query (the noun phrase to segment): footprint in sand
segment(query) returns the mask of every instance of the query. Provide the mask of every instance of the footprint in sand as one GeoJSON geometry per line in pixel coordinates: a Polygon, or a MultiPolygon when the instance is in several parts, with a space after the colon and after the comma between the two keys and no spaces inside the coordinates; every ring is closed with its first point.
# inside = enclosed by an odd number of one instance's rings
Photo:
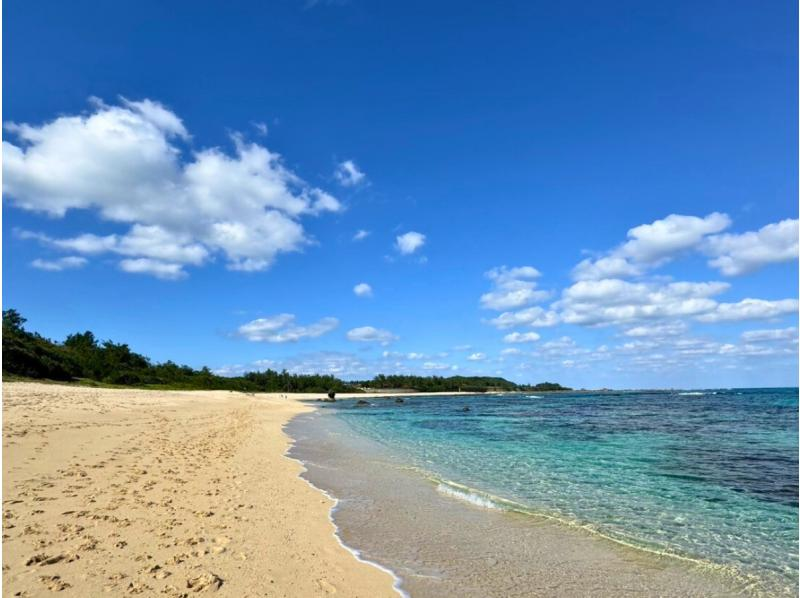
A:
{"type": "Polygon", "coordinates": [[[223,580],[215,574],[210,572],[204,572],[197,576],[189,579],[186,581],[186,587],[196,592],[200,592],[206,590],[206,589],[217,590],[223,585],[223,580]]]}
{"type": "Polygon", "coordinates": [[[320,590],[328,594],[335,594],[337,590],[334,586],[325,579],[323,578],[315,580],[315,581],[320,590]]]}
{"type": "Polygon", "coordinates": [[[62,591],[72,586],[68,583],[62,580],[60,576],[55,575],[53,576],[40,576],[40,580],[49,590],[54,591],[62,591]]]}

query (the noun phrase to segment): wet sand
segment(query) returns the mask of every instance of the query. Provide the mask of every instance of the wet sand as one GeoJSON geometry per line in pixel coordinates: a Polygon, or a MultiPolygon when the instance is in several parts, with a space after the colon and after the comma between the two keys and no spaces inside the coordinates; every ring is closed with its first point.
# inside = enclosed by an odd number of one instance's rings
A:
{"type": "Polygon", "coordinates": [[[347,424],[324,409],[294,418],[286,430],[297,441],[289,454],[307,465],[306,479],[340,499],[334,514],[343,541],[361,551],[366,558],[389,567],[401,577],[401,588],[415,598],[615,597],[624,596],[716,597],[746,595],[741,584],[723,573],[704,566],[627,547],[584,530],[543,517],[497,510],[444,493],[437,483],[403,461],[392,449],[355,433],[347,424]]]}

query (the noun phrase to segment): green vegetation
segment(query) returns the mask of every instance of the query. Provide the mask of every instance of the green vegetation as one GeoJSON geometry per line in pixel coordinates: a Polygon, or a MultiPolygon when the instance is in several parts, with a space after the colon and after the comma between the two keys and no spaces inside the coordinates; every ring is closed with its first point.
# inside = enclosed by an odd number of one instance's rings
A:
{"type": "Polygon", "coordinates": [[[519,385],[500,377],[458,376],[447,377],[433,376],[424,377],[409,375],[388,375],[379,374],[371,380],[355,382],[353,384],[368,390],[397,389],[411,389],[421,392],[451,392],[455,391],[470,392],[527,391],[557,391],[572,390],[558,384],[547,382],[535,385],[519,385]]]}
{"type": "Polygon", "coordinates": [[[457,376],[447,377],[433,376],[425,377],[409,375],[386,375],[380,374],[368,381],[359,381],[354,384],[369,390],[396,389],[411,389],[423,392],[441,392],[452,391],[475,392],[498,391],[513,391],[519,389],[518,385],[499,377],[471,377],[457,376]]]}
{"type": "Polygon", "coordinates": [[[393,388],[400,388],[424,392],[471,391],[475,392],[529,390],[569,390],[557,384],[547,383],[531,386],[520,386],[502,378],[492,377],[462,377],[376,376],[373,380],[361,382],[346,382],[329,375],[299,375],[271,370],[252,372],[236,377],[215,376],[206,366],[199,370],[170,361],[154,364],[146,357],[131,351],[128,345],[98,340],[91,331],[69,335],[61,344],[24,329],[25,319],[15,309],[3,310],[2,339],[3,354],[2,367],[4,376],[29,378],[97,385],[131,386],[144,388],[229,390],[247,392],[355,392],[393,388]]]}

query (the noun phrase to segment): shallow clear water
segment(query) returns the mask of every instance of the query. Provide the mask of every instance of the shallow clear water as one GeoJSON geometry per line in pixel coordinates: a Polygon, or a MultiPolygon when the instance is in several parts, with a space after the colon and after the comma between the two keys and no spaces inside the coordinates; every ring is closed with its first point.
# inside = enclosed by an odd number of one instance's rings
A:
{"type": "Polygon", "coordinates": [[[621,543],[652,551],[717,565],[734,572],[750,589],[769,594],[797,594],[798,460],[797,389],[740,389],[732,390],[582,394],[428,397],[412,397],[399,404],[391,400],[372,400],[369,407],[356,407],[352,401],[338,401],[332,411],[354,431],[382,444],[406,462],[438,480],[440,492],[486,506],[547,515],[585,527],[621,543]]]}

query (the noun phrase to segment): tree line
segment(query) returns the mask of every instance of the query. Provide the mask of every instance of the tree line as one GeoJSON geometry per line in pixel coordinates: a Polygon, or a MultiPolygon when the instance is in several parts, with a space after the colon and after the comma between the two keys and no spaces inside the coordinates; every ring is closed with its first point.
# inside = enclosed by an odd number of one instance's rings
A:
{"type": "Polygon", "coordinates": [[[472,377],[458,376],[448,377],[394,376],[378,375],[369,381],[347,382],[330,375],[308,374],[292,374],[284,370],[279,372],[271,369],[230,377],[216,375],[206,367],[197,370],[187,365],[179,365],[171,361],[152,363],[150,359],[131,350],[127,344],[116,343],[110,340],[101,341],[90,331],[68,335],[63,342],[58,343],[25,329],[26,319],[13,309],[3,310],[2,337],[3,356],[2,365],[3,374],[35,379],[46,379],[56,381],[80,381],[134,387],[195,390],[200,389],[251,392],[358,392],[365,390],[399,388],[424,392],[520,390],[568,390],[557,384],[547,383],[531,386],[521,386],[499,377],[472,377]]]}

